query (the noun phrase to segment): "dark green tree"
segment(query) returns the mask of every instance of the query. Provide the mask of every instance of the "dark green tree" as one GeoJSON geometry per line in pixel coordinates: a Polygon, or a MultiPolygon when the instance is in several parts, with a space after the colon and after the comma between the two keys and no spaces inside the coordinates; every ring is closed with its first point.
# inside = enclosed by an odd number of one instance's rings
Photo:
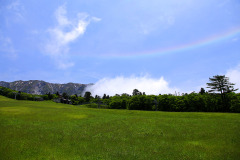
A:
{"type": "Polygon", "coordinates": [[[78,98],[79,104],[80,104],[84,103],[85,99],[83,97],[79,96],[78,98]]]}
{"type": "Polygon", "coordinates": [[[229,78],[224,75],[217,75],[210,78],[209,79],[210,83],[207,83],[208,88],[210,88],[209,92],[211,93],[211,92],[215,93],[215,92],[219,93],[220,92],[221,97],[223,105],[223,111],[227,111],[228,104],[226,96],[227,93],[233,92],[239,89],[234,89],[234,85],[235,85],[234,83],[230,83],[229,80],[229,78]]]}
{"type": "Polygon", "coordinates": [[[75,105],[79,104],[78,98],[76,94],[71,96],[70,97],[71,101],[73,105],[75,105]]]}
{"type": "Polygon", "coordinates": [[[201,88],[199,93],[202,95],[206,93],[204,88],[201,88]]]}
{"type": "Polygon", "coordinates": [[[142,94],[141,93],[138,89],[134,89],[132,94],[133,96],[138,95],[142,94]]]}
{"type": "Polygon", "coordinates": [[[53,99],[53,94],[51,94],[50,92],[48,93],[47,94],[49,100],[53,99]]]}
{"type": "Polygon", "coordinates": [[[207,83],[208,87],[206,88],[210,88],[209,92],[220,92],[221,95],[225,93],[227,93],[232,92],[237,90],[239,89],[234,89],[234,87],[232,87],[236,84],[229,82],[229,78],[224,75],[215,75],[217,76],[213,76],[213,78],[209,78],[210,83],[207,83]]]}
{"type": "Polygon", "coordinates": [[[95,95],[95,99],[100,99],[101,97],[97,95],[95,95]]]}
{"type": "Polygon", "coordinates": [[[61,96],[60,95],[58,91],[56,93],[57,97],[61,96]]]}
{"type": "Polygon", "coordinates": [[[87,91],[86,93],[85,91],[84,97],[86,102],[89,102],[91,98],[91,92],[87,91]]]}
{"type": "Polygon", "coordinates": [[[102,98],[102,99],[106,99],[106,94],[104,94],[102,98]]]}
{"type": "Polygon", "coordinates": [[[69,97],[69,95],[65,92],[62,94],[63,98],[68,99],[69,97]]]}

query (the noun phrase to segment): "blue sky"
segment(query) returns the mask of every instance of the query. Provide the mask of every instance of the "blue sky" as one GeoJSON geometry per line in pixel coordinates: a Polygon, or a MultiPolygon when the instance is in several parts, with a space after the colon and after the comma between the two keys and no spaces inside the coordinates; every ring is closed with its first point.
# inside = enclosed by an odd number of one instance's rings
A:
{"type": "Polygon", "coordinates": [[[95,83],[95,86],[88,90],[100,95],[106,92],[110,94],[130,92],[135,88],[150,94],[199,91],[208,82],[208,78],[218,74],[224,74],[230,77],[230,81],[236,83],[236,87],[240,87],[240,0],[180,0],[170,0],[166,1],[152,0],[126,0],[118,1],[102,0],[56,1],[0,0],[0,62],[1,66],[0,75],[0,80],[4,81],[27,80],[43,80],[48,82],[61,83],[73,82],[78,83],[95,83]]]}

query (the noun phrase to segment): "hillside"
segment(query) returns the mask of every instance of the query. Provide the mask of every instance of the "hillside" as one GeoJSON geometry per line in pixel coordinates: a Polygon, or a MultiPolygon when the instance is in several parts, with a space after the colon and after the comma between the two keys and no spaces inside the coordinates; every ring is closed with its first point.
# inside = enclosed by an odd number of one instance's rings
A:
{"type": "Polygon", "coordinates": [[[31,94],[36,94],[41,95],[51,92],[49,93],[54,93],[58,92],[61,94],[65,92],[66,93],[70,95],[77,94],[82,94],[82,93],[87,86],[92,84],[69,83],[63,84],[44,82],[46,81],[34,80],[24,81],[18,80],[20,81],[8,82],[0,81],[0,86],[6,87],[11,89],[14,90],[25,92],[31,94]]]}

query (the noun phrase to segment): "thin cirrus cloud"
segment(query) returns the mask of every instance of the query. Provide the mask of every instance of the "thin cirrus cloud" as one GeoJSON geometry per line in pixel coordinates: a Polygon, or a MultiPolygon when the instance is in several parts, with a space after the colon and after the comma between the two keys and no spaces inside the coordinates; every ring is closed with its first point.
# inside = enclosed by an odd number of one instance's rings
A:
{"type": "Polygon", "coordinates": [[[179,91],[179,89],[169,87],[169,84],[163,77],[159,78],[153,78],[147,75],[143,76],[137,77],[136,76],[132,76],[128,77],[120,76],[113,78],[105,78],[101,79],[93,85],[87,87],[85,91],[90,91],[93,95],[97,95],[101,96],[105,94],[112,96],[116,94],[119,94],[126,93],[131,95],[134,89],[138,89],[140,92],[144,92],[147,94],[151,94],[155,95],[162,94],[174,94],[174,93],[179,91]]]}
{"type": "Polygon", "coordinates": [[[11,12],[13,16],[12,15],[12,20],[16,21],[20,21],[24,19],[25,9],[25,7],[21,4],[19,0],[15,0],[17,1],[14,1],[7,6],[6,9],[11,12]]]}
{"type": "Polygon", "coordinates": [[[13,60],[17,58],[17,51],[14,49],[12,41],[9,37],[6,37],[0,36],[0,52],[1,52],[5,53],[5,57],[10,58],[8,59],[13,59],[13,60]]]}
{"type": "Polygon", "coordinates": [[[99,18],[95,17],[91,17],[86,13],[78,13],[76,19],[70,19],[66,16],[67,12],[65,5],[61,5],[55,12],[55,17],[57,21],[57,25],[53,28],[49,28],[47,31],[49,34],[50,38],[45,45],[45,53],[51,57],[55,62],[58,68],[62,69],[66,69],[70,67],[74,66],[74,64],[70,59],[68,55],[70,47],[70,43],[74,42],[77,39],[84,34],[90,22],[94,21],[96,22],[102,20],[99,18]]]}

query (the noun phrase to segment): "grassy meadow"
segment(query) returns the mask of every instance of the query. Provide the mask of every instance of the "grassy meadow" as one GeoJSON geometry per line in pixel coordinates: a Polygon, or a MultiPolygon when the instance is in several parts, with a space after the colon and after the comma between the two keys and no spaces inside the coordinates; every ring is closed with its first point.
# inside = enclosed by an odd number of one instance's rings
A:
{"type": "Polygon", "coordinates": [[[74,160],[101,159],[106,160],[110,159],[114,160],[121,159],[127,160],[140,159],[154,159],[159,160],[182,159],[191,160],[204,159],[208,160],[212,159],[221,160],[240,159],[240,114],[232,113],[192,113],[149,111],[116,110],[112,109],[97,109],[87,108],[83,106],[76,106],[63,104],[59,104],[49,101],[36,102],[32,101],[19,101],[0,96],[0,159],[5,160],[14,160],[43,159],[60,160],[65,159],[74,160]]]}

